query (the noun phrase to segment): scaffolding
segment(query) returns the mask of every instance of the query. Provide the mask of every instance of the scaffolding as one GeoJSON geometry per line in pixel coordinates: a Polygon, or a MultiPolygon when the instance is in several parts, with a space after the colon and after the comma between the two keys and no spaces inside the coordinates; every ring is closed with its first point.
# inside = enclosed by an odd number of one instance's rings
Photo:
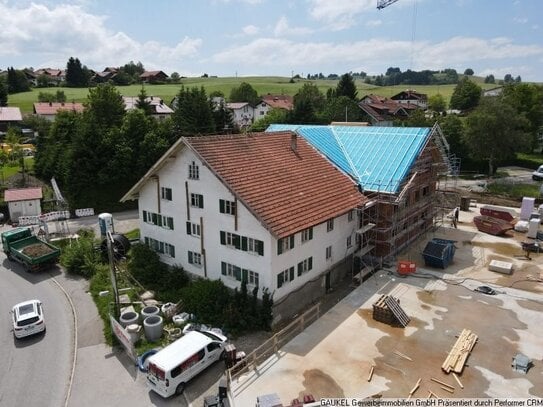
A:
{"type": "MultiPolygon", "coordinates": [[[[359,226],[357,230],[357,248],[353,270],[353,280],[357,282],[362,281],[365,273],[369,273],[368,269],[380,268],[394,262],[397,254],[417,240],[436,225],[437,218],[443,220],[445,214],[459,205],[459,196],[449,184],[440,190],[440,181],[444,176],[445,182],[455,182],[459,172],[460,160],[449,154],[449,146],[437,123],[432,129],[429,137],[412,167],[408,176],[401,183],[397,193],[382,192],[380,187],[375,191],[363,193],[368,199],[368,203],[359,209],[359,226]]],[[[391,185],[389,180],[385,185],[391,185]]]]}

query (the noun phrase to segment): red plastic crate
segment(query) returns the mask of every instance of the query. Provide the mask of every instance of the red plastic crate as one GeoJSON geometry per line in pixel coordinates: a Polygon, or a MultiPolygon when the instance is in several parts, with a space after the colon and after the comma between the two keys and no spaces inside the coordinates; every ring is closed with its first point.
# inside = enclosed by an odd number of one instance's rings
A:
{"type": "Polygon", "coordinates": [[[397,272],[402,275],[409,274],[416,272],[416,263],[408,261],[399,261],[397,267],[397,272]]]}

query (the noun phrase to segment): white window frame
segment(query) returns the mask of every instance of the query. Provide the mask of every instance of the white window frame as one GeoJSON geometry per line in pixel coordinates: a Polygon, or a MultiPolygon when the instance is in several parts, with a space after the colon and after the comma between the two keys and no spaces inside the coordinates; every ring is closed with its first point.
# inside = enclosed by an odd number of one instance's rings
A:
{"type": "Polygon", "coordinates": [[[203,198],[203,195],[195,193],[191,193],[191,207],[196,208],[200,208],[200,202],[202,196],[203,198]]]}
{"type": "Polygon", "coordinates": [[[188,178],[194,180],[199,180],[199,167],[194,160],[193,162],[189,164],[189,174],[188,178]]]}
{"type": "Polygon", "coordinates": [[[327,232],[329,232],[333,231],[334,227],[334,219],[332,218],[327,221],[327,232]]]}
{"type": "Polygon", "coordinates": [[[201,267],[202,265],[202,257],[201,253],[190,251],[192,254],[192,263],[189,263],[197,267],[201,267]]]}
{"type": "Polygon", "coordinates": [[[173,192],[171,188],[165,187],[161,187],[161,199],[163,200],[172,201],[173,199],[173,192]],[[169,198],[168,196],[169,194],[169,198]]]}
{"type": "Polygon", "coordinates": [[[164,254],[172,258],[175,258],[175,246],[168,243],[165,243],[164,246],[164,254]]]}
{"type": "Polygon", "coordinates": [[[235,247],[234,236],[235,238],[236,234],[229,232],[225,232],[225,244],[226,246],[235,247]]]}
{"type": "Polygon", "coordinates": [[[281,237],[279,245],[280,244],[282,248],[282,253],[286,252],[286,251],[290,250],[295,246],[291,246],[290,243],[291,241],[290,236],[286,236],[288,237],[282,238],[281,237]]]}
{"type": "Polygon", "coordinates": [[[247,252],[254,254],[259,254],[257,248],[257,239],[255,239],[247,237],[247,252]]]}
{"type": "Polygon", "coordinates": [[[301,231],[301,242],[304,243],[310,240],[312,240],[312,228],[308,228],[301,231]]]}
{"type": "Polygon", "coordinates": [[[191,236],[193,236],[199,238],[201,237],[201,228],[200,224],[196,223],[191,223],[191,236]]]}

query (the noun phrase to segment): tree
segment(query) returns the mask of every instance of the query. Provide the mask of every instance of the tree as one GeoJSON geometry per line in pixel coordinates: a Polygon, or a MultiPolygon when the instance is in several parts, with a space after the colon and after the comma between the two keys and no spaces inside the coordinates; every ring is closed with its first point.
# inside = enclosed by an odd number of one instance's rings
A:
{"type": "Polygon", "coordinates": [[[454,154],[458,157],[467,158],[468,156],[468,151],[463,141],[464,137],[464,125],[461,119],[456,115],[448,115],[439,119],[439,124],[445,136],[450,148],[450,152],[454,154]]]}
{"type": "Polygon", "coordinates": [[[521,81],[521,77],[519,74],[515,79],[515,83],[521,83],[522,79],[521,81]]]}
{"type": "Polygon", "coordinates": [[[174,127],[179,134],[191,136],[195,135],[211,133],[215,131],[215,125],[213,119],[212,107],[211,103],[208,99],[204,87],[199,88],[195,87],[189,89],[182,86],[177,96],[177,105],[172,116],[174,127]]]}
{"type": "Polygon", "coordinates": [[[503,80],[505,84],[511,83],[515,81],[514,80],[511,74],[507,74],[505,75],[503,80]]]}
{"type": "Polygon", "coordinates": [[[421,109],[416,109],[410,113],[408,117],[401,122],[400,125],[408,127],[432,127],[432,122],[426,117],[425,112],[421,109]]]}
{"type": "Polygon", "coordinates": [[[465,76],[459,81],[459,82],[455,88],[451,97],[450,103],[450,107],[454,109],[464,110],[468,110],[473,108],[477,106],[479,102],[481,95],[482,89],[478,85],[471,81],[465,76]]]}
{"type": "Polygon", "coordinates": [[[342,75],[340,79],[336,88],[336,97],[345,96],[353,100],[357,101],[357,91],[355,82],[351,74],[346,73],[342,75]]]}
{"type": "Polygon", "coordinates": [[[245,82],[243,82],[237,87],[232,88],[229,99],[230,102],[247,102],[253,106],[259,103],[259,98],[256,90],[249,84],[245,82]]]}
{"type": "Polygon", "coordinates": [[[503,97],[504,102],[512,106],[518,114],[527,119],[527,126],[525,130],[531,137],[532,147],[535,148],[538,142],[537,137],[540,130],[543,125],[543,86],[530,83],[515,83],[504,86],[503,97]]]}
{"type": "Polygon", "coordinates": [[[488,162],[488,172],[489,176],[493,175],[497,164],[501,160],[514,157],[515,152],[520,151],[529,144],[529,139],[523,131],[526,119],[522,118],[511,105],[503,102],[500,98],[484,98],[479,105],[466,119],[466,131],[464,135],[464,141],[471,157],[477,160],[482,160],[488,162]]]}
{"type": "Polygon", "coordinates": [[[16,93],[23,92],[30,90],[30,85],[23,71],[19,70],[16,70],[12,67],[7,69],[7,88],[8,94],[12,94],[16,93]]]}
{"type": "Polygon", "coordinates": [[[70,87],[83,87],[88,86],[89,81],[88,74],[85,70],[86,68],[82,67],[80,60],[77,58],[70,57],[67,63],[66,72],[66,85],[70,87]]]}
{"type": "Polygon", "coordinates": [[[473,69],[469,68],[468,68],[464,71],[464,75],[470,76],[474,75],[474,73],[473,69]]]}
{"type": "Polygon", "coordinates": [[[170,78],[171,82],[175,83],[179,83],[180,79],[180,76],[178,72],[173,72],[170,76],[170,78]]]}
{"type": "Polygon", "coordinates": [[[142,110],[146,115],[150,115],[152,113],[152,109],[150,101],[148,100],[146,92],[144,87],[142,85],[142,87],[139,94],[138,95],[138,99],[136,103],[137,108],[142,110]]]}
{"type": "Polygon", "coordinates": [[[213,118],[217,132],[222,133],[229,133],[233,131],[235,126],[234,124],[232,111],[229,109],[227,109],[223,99],[221,99],[221,102],[217,105],[214,106],[213,113],[213,118]]]}
{"type": "Polygon", "coordinates": [[[3,79],[4,78],[0,78],[0,107],[9,105],[8,104],[8,91],[3,79]]]}
{"type": "Polygon", "coordinates": [[[295,106],[303,100],[308,101],[313,107],[317,111],[321,110],[325,104],[325,97],[315,84],[311,83],[305,83],[299,91],[295,94],[293,98],[293,102],[295,106]]]}
{"type": "Polygon", "coordinates": [[[297,124],[312,124],[317,122],[316,113],[312,103],[309,99],[301,98],[294,105],[293,110],[288,114],[288,118],[289,122],[297,124]]]}
{"type": "Polygon", "coordinates": [[[340,97],[334,98],[327,100],[326,105],[319,115],[320,121],[325,123],[329,123],[333,121],[343,122],[347,121],[351,122],[362,121],[362,112],[356,101],[346,96],[342,96],[340,97]]]}
{"type": "Polygon", "coordinates": [[[42,74],[37,77],[37,87],[40,88],[48,87],[49,85],[49,76],[45,74],[42,74]]]}
{"type": "Polygon", "coordinates": [[[485,77],[484,83],[488,83],[493,84],[495,83],[495,79],[494,75],[490,74],[485,77]]]}
{"type": "Polygon", "coordinates": [[[84,112],[88,115],[91,116],[97,126],[107,128],[114,126],[119,126],[122,122],[125,112],[125,106],[121,95],[113,85],[109,84],[102,84],[89,90],[87,101],[87,108],[84,112]]]}
{"type": "Polygon", "coordinates": [[[445,111],[446,107],[446,102],[444,97],[440,94],[431,95],[428,101],[428,109],[434,112],[436,112],[441,113],[445,111]]]}

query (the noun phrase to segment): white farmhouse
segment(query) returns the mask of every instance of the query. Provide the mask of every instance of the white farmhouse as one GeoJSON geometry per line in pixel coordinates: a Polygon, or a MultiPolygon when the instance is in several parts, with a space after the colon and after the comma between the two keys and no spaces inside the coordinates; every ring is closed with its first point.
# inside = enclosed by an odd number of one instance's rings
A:
{"type": "Polygon", "coordinates": [[[235,125],[242,129],[248,127],[253,123],[254,117],[254,108],[247,102],[231,102],[226,104],[226,108],[232,112],[232,119],[235,125]]]}
{"type": "Polygon", "coordinates": [[[325,158],[304,139],[289,131],[273,133],[180,138],[121,200],[138,200],[141,240],[156,250],[166,264],[180,266],[197,277],[220,279],[230,288],[240,287],[242,280],[246,280],[250,287],[259,286],[259,298],[264,288],[273,293],[275,321],[293,314],[322,294],[351,270],[353,253],[356,249],[357,211],[367,200],[358,190],[356,183],[325,158]]]}

